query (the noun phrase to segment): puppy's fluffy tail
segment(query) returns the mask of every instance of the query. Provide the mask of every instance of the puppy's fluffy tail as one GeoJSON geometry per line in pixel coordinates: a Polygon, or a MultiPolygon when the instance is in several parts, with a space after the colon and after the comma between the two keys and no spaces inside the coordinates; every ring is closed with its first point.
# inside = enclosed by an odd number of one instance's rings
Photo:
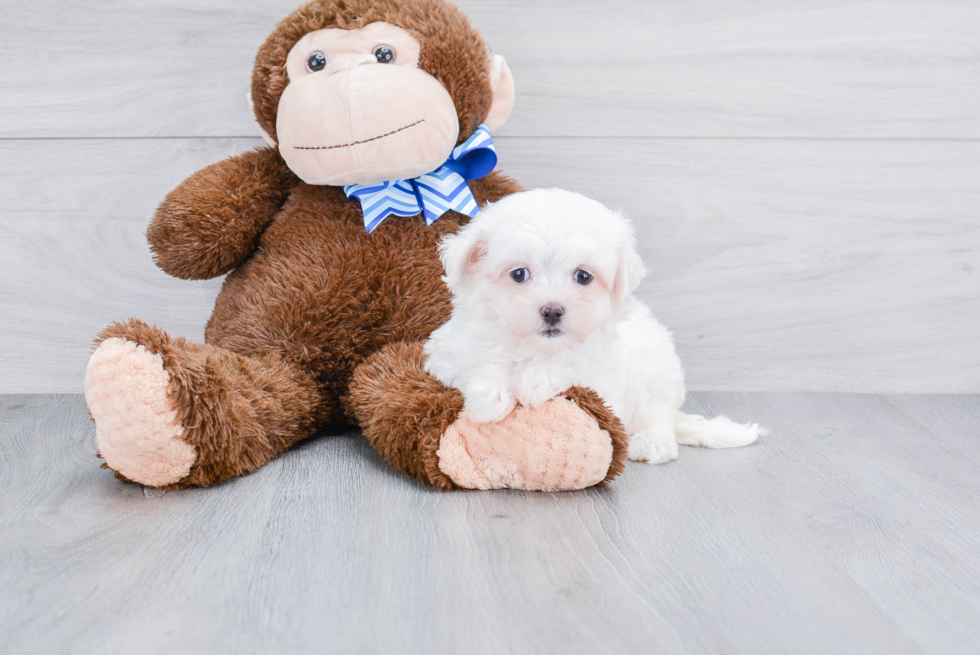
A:
{"type": "Polygon", "coordinates": [[[753,443],[761,435],[767,435],[769,430],[754,423],[748,424],[739,424],[724,416],[708,419],[698,415],[690,415],[678,412],[675,426],[677,442],[682,445],[712,448],[728,448],[744,446],[753,443]]]}

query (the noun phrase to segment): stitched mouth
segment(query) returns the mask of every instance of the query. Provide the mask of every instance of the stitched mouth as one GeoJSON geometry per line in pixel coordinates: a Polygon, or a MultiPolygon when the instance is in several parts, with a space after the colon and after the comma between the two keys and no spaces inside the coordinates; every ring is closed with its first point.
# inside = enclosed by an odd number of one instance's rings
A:
{"type": "Polygon", "coordinates": [[[293,146],[296,150],[326,150],[350,147],[378,140],[388,137],[426,122],[424,118],[413,123],[387,133],[367,139],[356,141],[351,143],[328,146],[311,146],[307,147],[293,146]]]}

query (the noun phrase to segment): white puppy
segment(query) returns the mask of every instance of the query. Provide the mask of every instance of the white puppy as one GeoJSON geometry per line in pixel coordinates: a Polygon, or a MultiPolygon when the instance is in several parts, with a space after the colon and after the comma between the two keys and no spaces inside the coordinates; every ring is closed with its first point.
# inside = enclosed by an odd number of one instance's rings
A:
{"type": "Polygon", "coordinates": [[[466,414],[476,422],[495,422],[507,417],[517,403],[534,408],[573,385],[589,386],[599,393],[623,422],[630,439],[629,458],[657,464],[677,458],[678,444],[717,447],[743,446],[756,440],[760,432],[758,425],[739,425],[724,417],[709,420],[680,412],[685,396],[683,373],[670,333],[632,293],[645,274],[629,220],[592,199],[559,189],[541,189],[515,194],[487,207],[478,217],[439,245],[446,274],[444,279],[454,296],[451,319],[433,333],[426,345],[426,370],[447,385],[458,388],[464,396],[466,414]]]}

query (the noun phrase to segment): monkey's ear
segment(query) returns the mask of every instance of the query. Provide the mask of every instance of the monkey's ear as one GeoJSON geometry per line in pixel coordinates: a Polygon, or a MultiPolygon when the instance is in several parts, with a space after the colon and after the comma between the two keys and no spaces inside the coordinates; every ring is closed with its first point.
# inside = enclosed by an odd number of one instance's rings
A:
{"type": "Polygon", "coordinates": [[[455,290],[464,275],[475,272],[486,255],[486,249],[485,236],[477,223],[470,222],[455,234],[448,235],[439,243],[439,255],[446,273],[443,280],[451,291],[455,290]]]}
{"type": "Polygon", "coordinates": [[[515,86],[513,77],[503,55],[494,55],[490,61],[490,80],[493,93],[493,99],[491,107],[485,122],[492,133],[504,124],[509,116],[513,107],[515,99],[515,86]]]}
{"type": "Polygon", "coordinates": [[[260,132],[263,139],[270,147],[276,148],[277,144],[276,142],[261,125],[258,120],[255,110],[251,92],[250,90],[247,94],[247,98],[252,116],[256,126],[260,132]]]}

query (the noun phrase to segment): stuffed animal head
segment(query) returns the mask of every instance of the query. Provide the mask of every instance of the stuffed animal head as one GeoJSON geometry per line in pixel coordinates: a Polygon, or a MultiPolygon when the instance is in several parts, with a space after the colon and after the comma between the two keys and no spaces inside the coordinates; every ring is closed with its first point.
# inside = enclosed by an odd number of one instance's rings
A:
{"type": "Polygon", "coordinates": [[[269,144],[276,146],[287,165],[305,183],[327,185],[372,184],[387,180],[411,178],[433,171],[445,162],[455,146],[470,137],[482,122],[493,132],[507,119],[514,102],[514,81],[502,56],[491,56],[483,40],[461,11],[444,0],[317,0],[298,9],[278,25],[257,53],[250,96],[255,119],[269,144]]]}

